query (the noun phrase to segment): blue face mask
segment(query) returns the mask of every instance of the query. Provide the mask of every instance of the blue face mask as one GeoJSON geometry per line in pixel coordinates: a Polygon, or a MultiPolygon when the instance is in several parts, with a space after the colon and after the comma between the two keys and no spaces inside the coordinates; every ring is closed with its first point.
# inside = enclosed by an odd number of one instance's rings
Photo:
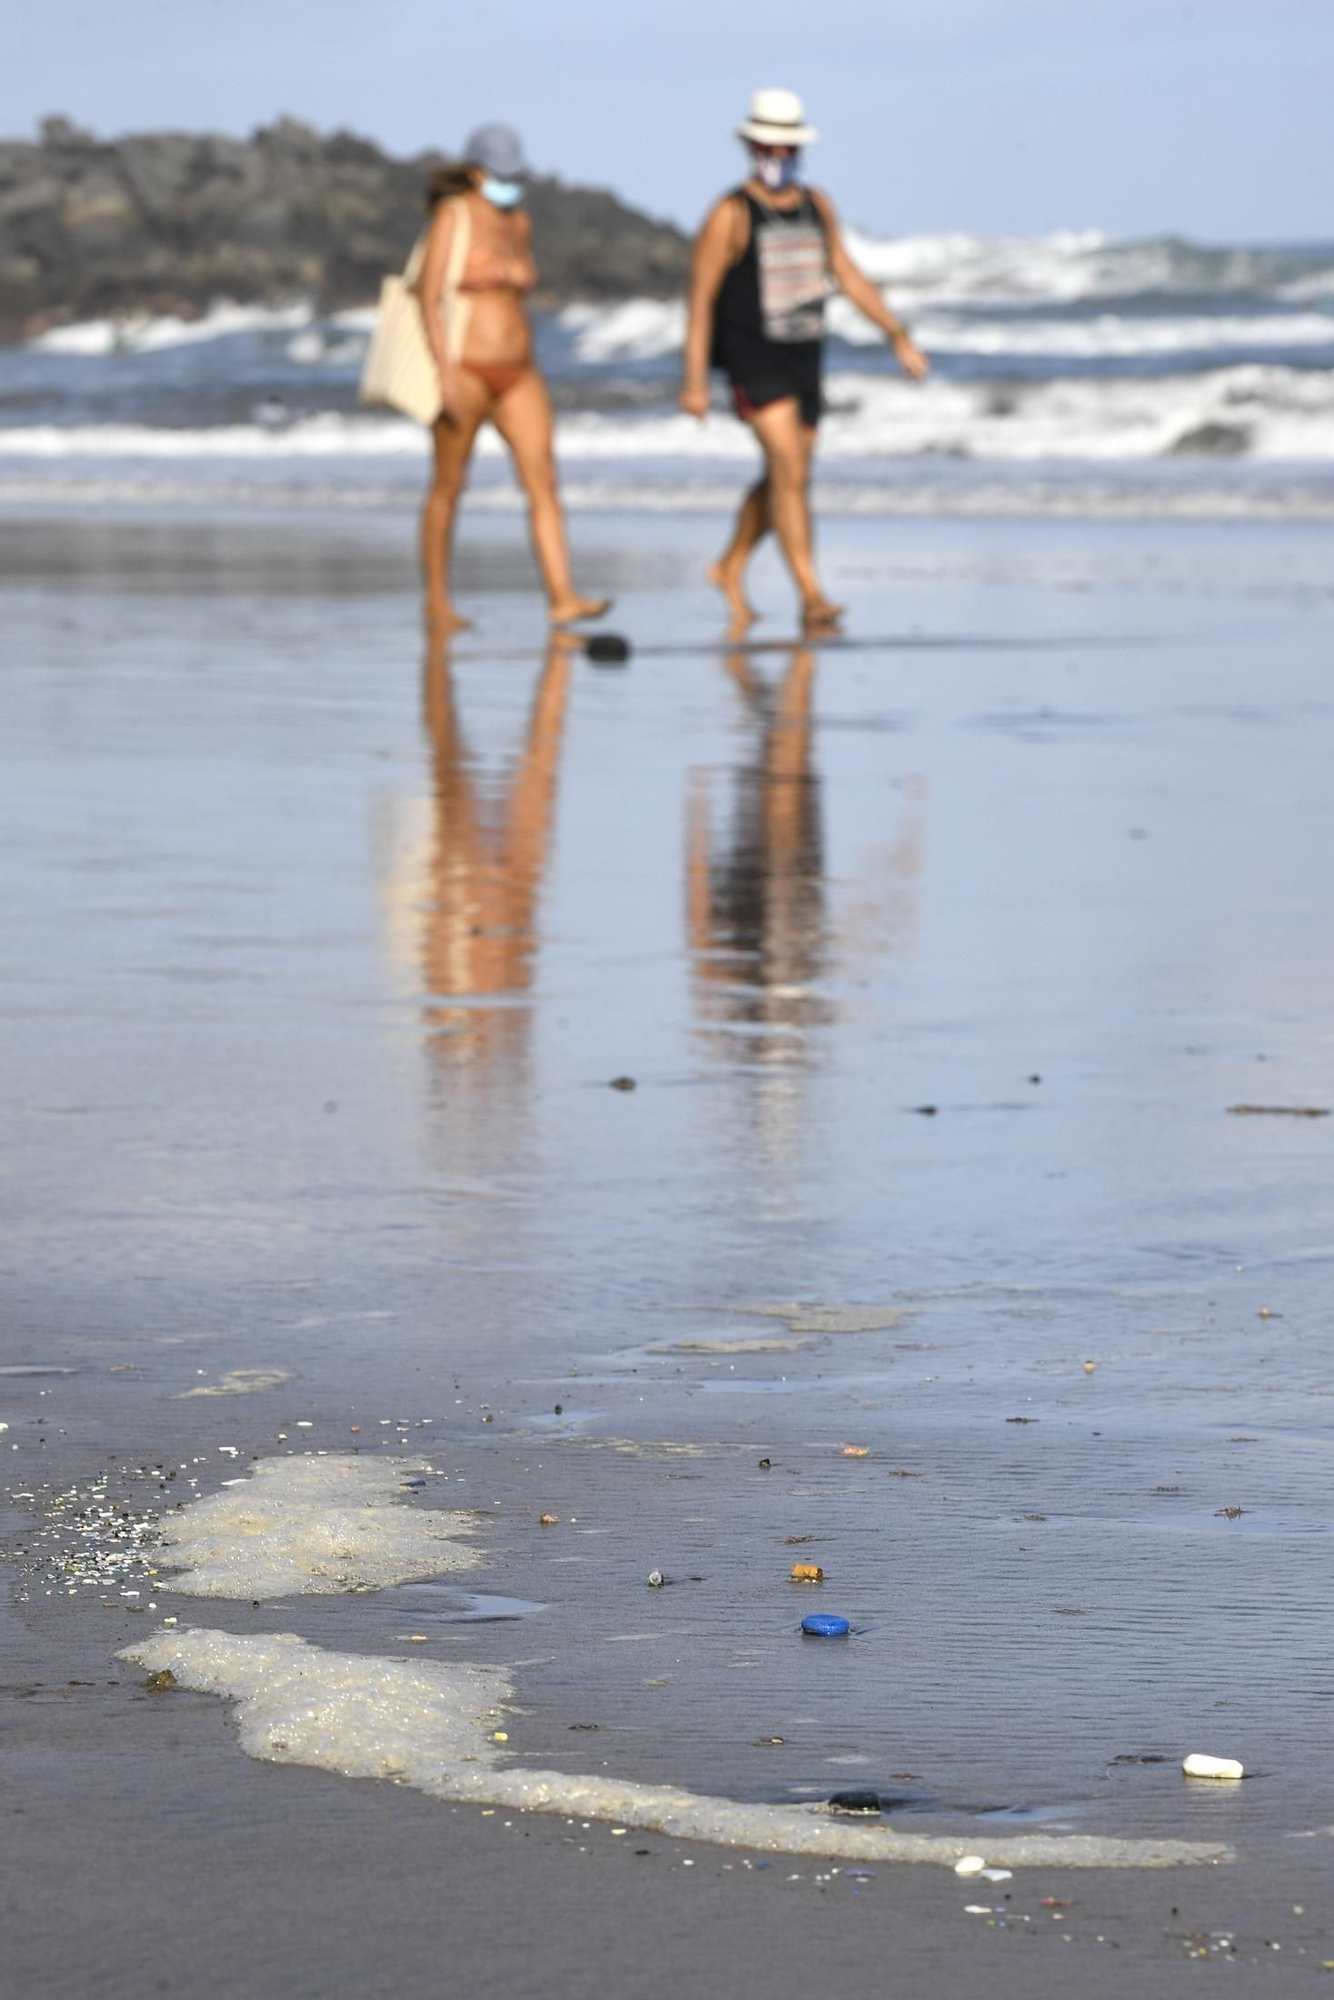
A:
{"type": "Polygon", "coordinates": [[[801,157],[795,153],[785,157],[773,155],[753,155],[753,170],[756,176],[767,189],[775,192],[784,190],[796,184],[801,157]]]}
{"type": "Polygon", "coordinates": [[[488,202],[500,209],[509,209],[519,204],[523,198],[524,189],[522,182],[498,179],[488,176],[482,180],[479,191],[488,202]]]}

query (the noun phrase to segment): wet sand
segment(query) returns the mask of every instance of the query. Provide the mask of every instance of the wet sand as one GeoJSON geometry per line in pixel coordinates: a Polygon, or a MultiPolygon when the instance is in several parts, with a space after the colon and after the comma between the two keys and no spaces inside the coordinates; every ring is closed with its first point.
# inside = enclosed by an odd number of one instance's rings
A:
{"type": "Polygon", "coordinates": [[[1326,1344],[1330,1119],[1231,1115],[1230,1105],[1329,1105],[1328,590],[1320,535],[1296,527],[839,523],[826,539],[831,586],[854,604],[853,645],[811,652],[786,642],[774,576],[755,648],[728,651],[697,578],[711,521],[581,522],[584,576],[612,587],[636,656],[619,672],[545,646],[516,530],[492,519],[469,533],[463,577],[480,629],[423,666],[400,520],[74,517],[7,523],[0,572],[6,706],[4,1366],[73,1372],[0,1375],[15,1604],[2,1627],[13,1794],[5,1867],[26,1990],[130,1992],[188,1962],[222,1992],[435,1991],[443,1968],[481,1992],[665,1992],[696,1978],[796,1992],[822,1965],[902,1991],[1177,1990],[1191,1953],[1319,1971],[1332,1808],[1322,1758],[1332,1621],[1321,1585],[1332,1449],[1326,1344]],[[984,1892],[938,1868],[847,1867],[476,1807],[244,1757],[214,1694],[151,1695],[117,1654],[167,1616],[248,1636],[290,1631],[335,1650],[506,1667],[517,1690],[507,1752],[527,1764],[789,1808],[868,1786],[896,1802],[885,1823],[990,1850],[1027,1834],[1226,1843],[1236,1863],[1162,1874],[1026,1868],[984,1892]],[[289,1453],[385,1448],[430,1456],[432,1490],[403,1504],[476,1508],[476,1567],[436,1585],[250,1603],[124,1596],[59,1572],[77,1491],[151,1511],[289,1453]],[[1243,1757],[1253,1782],[1190,1786],[1178,1765],[1195,1748],[1243,1757]],[[854,1621],[846,1645],[800,1640],[797,1620],[817,1605],[854,1621]],[[825,1568],[818,1589],[787,1580],[794,1558],[825,1568]]]}

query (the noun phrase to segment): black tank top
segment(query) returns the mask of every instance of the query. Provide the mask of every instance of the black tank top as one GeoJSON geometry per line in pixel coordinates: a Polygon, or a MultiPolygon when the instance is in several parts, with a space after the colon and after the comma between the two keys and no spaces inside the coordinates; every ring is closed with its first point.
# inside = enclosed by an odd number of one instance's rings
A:
{"type": "Polygon", "coordinates": [[[750,223],[749,240],[740,258],[727,272],[715,301],[713,363],[737,373],[758,348],[817,348],[823,336],[824,302],[831,289],[827,232],[822,214],[807,190],[791,210],[779,210],[757,200],[743,187],[734,191],[746,204],[750,223]]]}

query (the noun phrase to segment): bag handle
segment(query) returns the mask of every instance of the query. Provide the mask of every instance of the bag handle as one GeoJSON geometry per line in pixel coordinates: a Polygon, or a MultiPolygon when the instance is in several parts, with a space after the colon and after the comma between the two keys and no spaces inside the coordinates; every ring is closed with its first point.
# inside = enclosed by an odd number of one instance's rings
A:
{"type": "MultiPolygon", "coordinates": [[[[447,357],[453,362],[461,358],[473,301],[465,295],[460,295],[459,289],[471,246],[471,217],[466,201],[460,197],[453,197],[449,204],[454,213],[453,227],[442,289],[442,303],[447,357]]],[[[417,290],[429,235],[428,229],[422,233],[413,247],[403,273],[403,284],[411,291],[417,290]]]]}
{"type": "Polygon", "coordinates": [[[471,246],[471,216],[466,199],[460,197],[455,200],[454,224],[443,288],[443,307],[447,358],[455,362],[461,359],[472,309],[472,300],[459,290],[471,246]]]}

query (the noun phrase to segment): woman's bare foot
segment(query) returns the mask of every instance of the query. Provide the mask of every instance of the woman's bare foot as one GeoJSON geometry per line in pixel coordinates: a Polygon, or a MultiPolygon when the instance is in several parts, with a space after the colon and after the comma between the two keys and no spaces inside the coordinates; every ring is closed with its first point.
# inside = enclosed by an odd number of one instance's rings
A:
{"type": "Polygon", "coordinates": [[[611,608],[613,602],[612,598],[590,599],[582,598],[572,593],[568,598],[551,602],[549,615],[552,626],[564,626],[604,616],[611,608]]]}
{"type": "Polygon", "coordinates": [[[711,565],[706,572],[707,581],[721,592],[727,600],[731,614],[730,636],[737,636],[756,620],[757,614],[746,597],[743,585],[743,565],[729,564],[725,558],[711,565]]]}
{"type": "Polygon", "coordinates": [[[837,631],[846,608],[836,605],[820,596],[804,601],[802,613],[802,628],[806,634],[837,631]]]}
{"type": "Polygon", "coordinates": [[[472,629],[473,621],[463,616],[448,601],[428,600],[425,607],[425,622],[428,634],[432,638],[441,638],[456,632],[472,629]]]}

